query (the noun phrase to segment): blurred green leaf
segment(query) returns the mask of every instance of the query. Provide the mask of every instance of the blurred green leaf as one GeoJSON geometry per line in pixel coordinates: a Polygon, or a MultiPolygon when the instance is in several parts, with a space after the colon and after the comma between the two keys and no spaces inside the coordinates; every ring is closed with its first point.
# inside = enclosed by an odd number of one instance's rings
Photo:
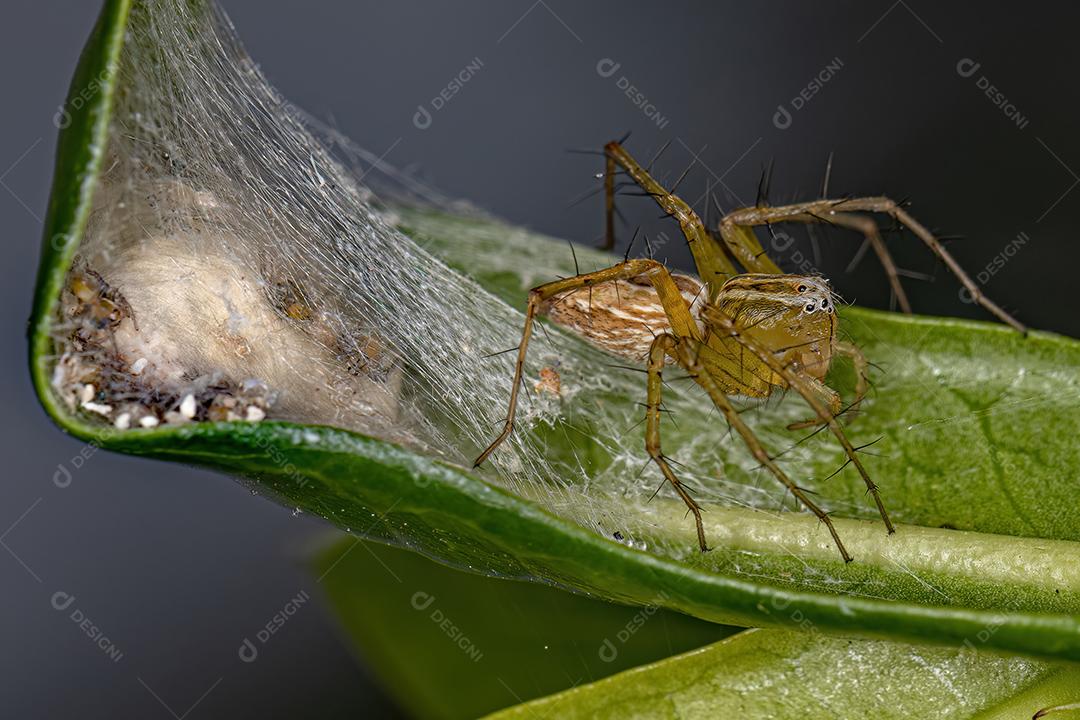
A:
{"type": "Polygon", "coordinates": [[[712,642],[737,630],[653,607],[641,608],[610,604],[542,585],[496,579],[450,569],[412,552],[348,538],[322,551],[315,560],[315,572],[351,641],[384,684],[414,716],[424,718],[469,718],[594,680],[712,642]]]}
{"type": "Polygon", "coordinates": [[[920,647],[885,641],[845,640],[826,637],[810,632],[749,629],[710,646],[496,713],[491,720],[547,718],[594,720],[658,719],[703,720],[721,717],[769,718],[773,720],[831,720],[839,718],[970,720],[1025,720],[1043,707],[1076,699],[1080,690],[1080,666],[999,657],[966,649],[956,650],[920,647]]]}

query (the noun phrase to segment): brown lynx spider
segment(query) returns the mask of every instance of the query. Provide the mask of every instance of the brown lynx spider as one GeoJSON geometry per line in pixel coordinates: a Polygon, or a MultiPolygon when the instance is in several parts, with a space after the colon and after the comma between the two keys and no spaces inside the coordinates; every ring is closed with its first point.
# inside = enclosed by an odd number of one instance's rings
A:
{"type": "Polygon", "coordinates": [[[838,340],[834,296],[826,279],[816,276],[784,274],[765,253],[752,228],[779,222],[826,223],[862,232],[876,251],[903,311],[911,310],[876,222],[863,213],[888,214],[926,244],[985,309],[1023,333],[1024,326],[986,297],[933,235],[899,205],[886,197],[824,199],[779,207],[761,206],[738,209],[722,218],[716,238],[687,203],[664,189],[617,141],[605,145],[606,249],[614,247],[613,219],[616,172],[621,169],[682,226],[700,278],[671,272],[654,259],[627,259],[608,268],[540,285],[530,290],[524,328],[518,350],[507,418],[501,434],[476,458],[477,467],[512,433],[525,358],[535,318],[542,314],[611,353],[647,364],[646,450],[695,519],[700,550],[708,550],[699,506],[673,471],[660,443],[662,370],[669,358],[683,368],[704,390],[751,451],[754,457],[827,527],[845,563],[852,560],[828,515],[776,464],[728,398],[730,394],[762,399],[790,387],[814,410],[814,420],[790,426],[824,425],[831,431],[866,484],[889,534],[895,531],[875,485],[837,419],[842,410],[841,396],[823,382],[836,354],[852,359],[857,373],[856,396],[847,409],[856,409],[866,393],[868,363],[858,347],[838,340]],[[580,289],[589,289],[587,301],[575,296],[580,289]]]}

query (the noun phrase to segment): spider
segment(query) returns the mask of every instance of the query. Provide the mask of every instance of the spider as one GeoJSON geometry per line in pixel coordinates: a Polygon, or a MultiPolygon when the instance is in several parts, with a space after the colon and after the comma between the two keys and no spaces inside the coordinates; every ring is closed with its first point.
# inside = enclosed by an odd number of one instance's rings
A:
{"type": "Polygon", "coordinates": [[[76,316],[88,319],[94,328],[113,330],[126,318],[130,318],[134,328],[138,331],[138,325],[132,308],[121,292],[112,286],[97,272],[86,265],[81,272],[72,273],[68,288],[77,301],[77,305],[72,313],[76,316]]]}
{"type": "Polygon", "coordinates": [[[904,312],[911,308],[876,223],[864,213],[885,213],[910,230],[937,255],[982,307],[1023,333],[1026,328],[982,293],[935,237],[898,204],[885,197],[824,199],[779,207],[759,205],[727,213],[713,234],[686,202],[663,188],[623,147],[619,140],[605,145],[606,248],[614,246],[613,216],[616,173],[621,169],[670,216],[678,220],[695,262],[699,278],[671,272],[655,259],[627,259],[608,268],[546,283],[530,290],[524,327],[518,349],[508,412],[502,432],[478,457],[473,466],[480,466],[512,432],[523,368],[535,318],[541,314],[610,352],[642,362],[647,366],[646,451],[694,517],[700,551],[708,550],[699,504],[693,499],[661,450],[660,432],[662,373],[666,363],[673,360],[702,388],[749,449],[754,457],[826,526],[845,564],[852,560],[828,515],[777,465],[734,406],[729,396],[764,398],[791,388],[810,406],[815,418],[789,427],[821,425],[833,434],[865,483],[889,534],[895,532],[878,490],[838,420],[842,407],[840,395],[823,382],[835,355],[847,356],[854,362],[857,378],[854,398],[847,410],[856,409],[866,393],[868,362],[856,346],[838,340],[835,298],[826,279],[818,276],[786,274],[766,255],[752,228],[782,222],[822,222],[862,232],[875,249],[904,312]],[[587,303],[577,294],[587,288],[587,303]]]}

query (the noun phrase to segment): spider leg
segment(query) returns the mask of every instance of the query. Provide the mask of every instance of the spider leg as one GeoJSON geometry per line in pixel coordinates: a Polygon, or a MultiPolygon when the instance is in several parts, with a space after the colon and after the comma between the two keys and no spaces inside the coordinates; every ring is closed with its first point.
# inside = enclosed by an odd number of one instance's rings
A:
{"type": "MultiPolygon", "coordinates": [[[[862,223],[857,228],[849,214],[846,220],[836,221],[848,213],[868,212],[888,215],[905,227],[923,242],[946,266],[977,303],[1001,321],[1026,334],[1027,328],[986,296],[935,236],[894,201],[885,196],[843,199],[825,199],[777,207],[755,207],[736,210],[725,217],[721,225],[721,233],[727,242],[728,237],[724,235],[724,227],[741,228],[739,235],[744,239],[747,234],[752,236],[751,227],[781,222],[798,222],[809,223],[822,222],[839,224],[866,232],[870,228],[862,223]]],[[[876,229],[867,235],[886,269],[895,292],[900,283],[890,257],[876,229]]],[[[902,307],[906,304],[906,298],[901,290],[896,293],[902,307]]],[[[748,251],[744,250],[737,256],[741,262],[748,251]]],[[[731,243],[739,239],[733,235],[731,243]]]]}
{"type": "Polygon", "coordinates": [[[653,461],[657,464],[665,478],[672,486],[694,516],[700,550],[704,552],[708,551],[701,515],[701,508],[675,474],[661,450],[660,431],[662,380],[662,371],[666,357],[677,345],[679,341],[673,335],[665,333],[659,336],[652,342],[649,353],[647,392],[647,405],[646,450],[653,461]]]}
{"type": "MultiPolygon", "coordinates": [[[[828,408],[830,415],[839,416],[842,410],[842,402],[840,394],[822,382],[807,374],[804,378],[811,391],[815,393],[828,408]]],[[[787,426],[787,430],[797,430],[822,424],[822,420],[816,416],[806,420],[792,423],[787,426]]],[[[861,397],[855,402],[861,402],[861,397]]]]}
{"type": "MultiPolygon", "coordinates": [[[[891,288],[903,312],[911,315],[911,306],[900,280],[896,264],[888,250],[877,224],[871,219],[864,216],[841,213],[805,218],[806,212],[801,209],[794,215],[781,215],[765,222],[743,223],[739,210],[728,215],[721,221],[720,234],[731,250],[745,267],[751,272],[768,273],[782,272],[768,256],[751,228],[755,225],[783,222],[820,222],[857,231],[863,234],[874,250],[887,275],[891,288]]],[[[787,208],[801,208],[801,206],[785,206],[769,210],[783,211],[787,208]]]]}
{"type": "MultiPolygon", "coordinates": [[[[650,366],[656,361],[657,346],[663,344],[660,353],[667,352],[672,355],[707,393],[730,425],[736,430],[759,463],[768,469],[800,502],[826,525],[845,563],[851,562],[852,558],[844,546],[829,515],[810,499],[805,492],[789,478],[771,458],[758,438],[744,421],[710,371],[709,367],[701,361],[702,350],[709,347],[702,342],[689,338],[677,339],[669,335],[660,337],[654,342],[650,366]]],[[[650,392],[653,379],[650,374],[650,392]]]]}
{"type": "Polygon", "coordinates": [[[633,278],[647,281],[655,289],[666,314],[672,331],[682,336],[698,338],[700,334],[697,324],[681,291],[668,271],[662,264],[654,260],[642,258],[619,263],[608,268],[555,281],[538,286],[530,291],[523,331],[517,350],[517,356],[507,415],[502,432],[475,460],[474,467],[481,465],[491,454],[513,431],[519,392],[521,386],[525,360],[534,322],[537,315],[544,313],[547,302],[566,293],[583,288],[591,288],[602,283],[633,278]]]}
{"type": "Polygon", "coordinates": [[[800,394],[822,422],[827,426],[840,443],[850,461],[857,469],[874,500],[880,515],[889,533],[896,532],[881,499],[877,485],[873,482],[835,416],[829,410],[818,394],[807,376],[794,370],[781,362],[770,352],[749,335],[740,331],[731,319],[713,305],[704,309],[706,323],[712,326],[717,337],[724,334],[737,341],[753,353],[767,366],[800,394]]]}
{"type": "MultiPolygon", "coordinates": [[[[619,166],[669,215],[678,221],[694,258],[699,277],[708,287],[711,300],[725,280],[739,273],[726,255],[724,248],[707,230],[698,215],[685,201],[669,192],[617,142],[610,142],[604,147],[608,170],[607,177],[613,177],[615,164],[619,166]]],[[[606,205],[613,208],[613,190],[606,205]]]]}
{"type": "Polygon", "coordinates": [[[499,435],[474,461],[473,467],[479,467],[490,455],[513,431],[519,390],[521,386],[524,363],[535,317],[539,302],[530,292],[523,332],[517,348],[518,353],[515,365],[514,377],[511,389],[508,412],[503,429],[499,435]]]}
{"type": "MultiPolygon", "coordinates": [[[[836,341],[833,346],[835,354],[850,358],[853,364],[856,376],[855,399],[844,409],[839,394],[823,383],[810,375],[805,378],[828,403],[832,415],[837,416],[849,413],[856,414],[868,391],[869,385],[869,362],[866,357],[856,345],[843,341],[836,341]]],[[[808,420],[788,425],[787,430],[796,430],[822,424],[820,418],[816,417],[808,420]]]]}
{"type": "Polygon", "coordinates": [[[861,350],[852,343],[839,341],[834,344],[835,352],[850,359],[854,366],[856,378],[855,398],[846,410],[853,413],[857,412],[869,389],[869,362],[861,350]]]}
{"type": "Polygon", "coordinates": [[[828,218],[826,222],[862,233],[874,250],[887,276],[891,289],[902,312],[906,314],[912,314],[912,307],[900,280],[899,271],[891,254],[888,250],[877,223],[865,216],[838,213],[828,218]]]}
{"type": "Polygon", "coordinates": [[[783,272],[768,255],[760,243],[751,226],[736,223],[731,220],[732,214],[728,214],[721,221],[719,229],[720,235],[728,250],[749,273],[779,274],[783,272]]]}

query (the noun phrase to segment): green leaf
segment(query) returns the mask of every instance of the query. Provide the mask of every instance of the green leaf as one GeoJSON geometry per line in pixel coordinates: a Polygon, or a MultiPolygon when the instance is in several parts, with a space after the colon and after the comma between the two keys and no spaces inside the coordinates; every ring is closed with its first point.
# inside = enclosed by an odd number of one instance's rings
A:
{"type": "MultiPolygon", "coordinates": [[[[93,79],[99,87],[88,100],[70,103],[71,123],[62,131],[30,332],[32,377],[43,406],[71,434],[116,451],[208,466],[241,476],[283,502],[360,532],[478,572],[555,583],[621,602],[661,605],[715,622],[790,627],[810,623],[820,631],[957,645],[994,626],[987,649],[1080,660],[1080,525],[1074,521],[1074,469],[1080,466],[1080,404],[1076,403],[1080,344],[1041,332],[1024,339],[1006,328],[988,324],[901,316],[852,308],[842,313],[843,324],[872,360],[883,367],[874,398],[850,430],[864,443],[882,437],[871,465],[895,519],[903,523],[891,537],[872,519],[859,480],[846,473],[814,485],[828,507],[840,509],[836,524],[857,561],[844,567],[821,528],[803,513],[777,512],[776,495],[766,495],[765,509],[711,506],[708,515],[712,553],[693,553],[692,530],[681,505],[660,497],[644,507],[649,527],[644,539],[665,553],[636,550],[543,510],[541,488],[511,493],[462,467],[349,431],[279,422],[199,424],[115,433],[68,413],[50,388],[58,294],[84,231],[108,129],[118,59],[124,50],[130,3],[108,0],[76,73],[71,98],[78,97],[93,79]]],[[[509,300],[520,303],[529,283],[549,279],[573,266],[564,245],[496,222],[418,211],[403,213],[404,224],[421,243],[509,300]]],[[[723,434],[700,399],[686,393],[679,402],[680,427],[664,437],[670,448],[705,449],[731,488],[769,487],[731,442],[716,460],[723,434]]],[[[803,445],[800,474],[824,479],[840,464],[835,449],[821,436],[803,445]]],[[[755,420],[772,446],[795,441],[781,420],[799,405],[783,402],[759,411],[755,420]]],[[[598,472],[612,463],[595,442],[570,447],[551,434],[549,452],[582,459],[598,472]]],[[[592,397],[631,418],[640,396],[592,397]]],[[[597,498],[613,513],[623,512],[619,496],[597,498]]],[[[578,252],[587,265],[611,262],[600,255],[578,252]]],[[[834,380],[843,388],[851,380],[841,367],[834,380]]],[[[593,353],[598,372],[609,372],[601,355],[593,353]]]]}
{"type": "Polygon", "coordinates": [[[350,640],[384,684],[412,716],[424,718],[472,718],[695,648],[729,635],[737,630],[653,607],[635,608],[602,602],[541,585],[495,579],[445,568],[418,554],[350,538],[333,544],[318,554],[313,570],[350,640]]]}
{"type": "Polygon", "coordinates": [[[403,707],[417,718],[471,718],[508,706],[497,718],[707,718],[731,716],[785,718],[946,718],[950,720],[1027,718],[1040,708],[1080,699],[1080,665],[995,656],[975,649],[995,631],[992,627],[959,650],[930,648],[885,641],[836,640],[811,631],[750,630],[728,638],[735,630],[653,607],[633,608],[601,602],[540,585],[501,580],[447,569],[415,553],[350,538],[332,543],[316,555],[313,571],[353,646],[403,707]]]}
{"type": "Polygon", "coordinates": [[[666,718],[767,717],[777,720],[803,720],[872,717],[880,720],[918,718],[998,720],[1028,718],[1042,708],[1075,700],[1080,686],[1080,667],[1070,664],[1051,664],[1017,658],[1005,658],[967,650],[926,648],[885,641],[843,640],[810,633],[775,630],[748,630],[707,647],[505,710],[490,716],[494,720],[547,717],[564,719],[666,718]]]}

